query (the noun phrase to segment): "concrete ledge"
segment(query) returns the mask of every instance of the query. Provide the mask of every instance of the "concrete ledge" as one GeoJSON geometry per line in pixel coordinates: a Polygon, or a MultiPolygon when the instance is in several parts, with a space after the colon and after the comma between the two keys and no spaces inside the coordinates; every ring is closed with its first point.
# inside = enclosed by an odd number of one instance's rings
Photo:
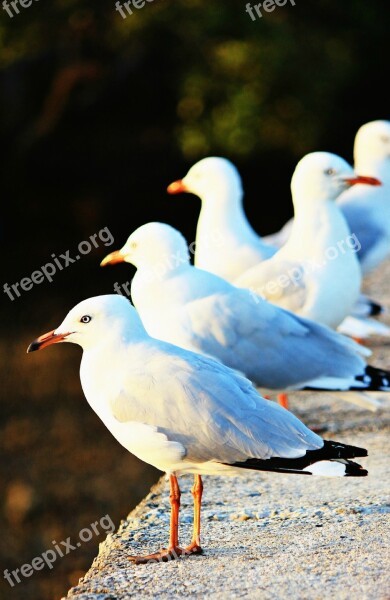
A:
{"type": "MultiPolygon", "coordinates": [[[[369,457],[361,461],[370,472],[367,478],[320,478],[289,475],[265,474],[247,471],[239,478],[206,477],[202,518],[204,555],[184,558],[169,563],[134,566],[125,556],[155,551],[167,543],[169,520],[168,488],[163,477],[144,500],[122,523],[117,533],[108,536],[88,572],[66,597],[81,600],[107,600],[137,598],[177,599],[182,598],[243,598],[336,599],[366,598],[384,600],[390,598],[390,406],[373,413],[327,397],[312,397],[307,394],[303,399],[293,398],[292,408],[306,423],[329,424],[325,437],[369,448],[369,457]]],[[[180,482],[183,490],[180,534],[183,545],[190,541],[192,527],[192,498],[190,492],[193,478],[183,477],[180,482]]]]}

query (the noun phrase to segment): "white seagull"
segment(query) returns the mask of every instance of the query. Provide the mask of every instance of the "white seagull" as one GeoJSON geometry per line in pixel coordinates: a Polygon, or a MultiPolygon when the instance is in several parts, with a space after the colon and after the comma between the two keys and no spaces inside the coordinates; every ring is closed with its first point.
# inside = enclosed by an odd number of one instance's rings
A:
{"type": "Polygon", "coordinates": [[[338,156],[325,152],[315,152],[305,156],[298,164],[292,178],[291,189],[295,215],[290,237],[281,249],[270,259],[259,264],[237,278],[235,284],[252,290],[272,302],[296,313],[333,328],[337,327],[349,313],[358,299],[361,285],[361,269],[356,255],[359,248],[359,240],[349,229],[345,219],[336,203],[336,199],[343,191],[356,184],[367,184],[375,186],[381,184],[376,178],[357,175],[349,164],[338,156]]]}
{"type": "Polygon", "coordinates": [[[218,362],[152,338],[147,334],[136,311],[125,298],[118,295],[108,295],[87,299],[73,308],[58,328],[36,339],[27,350],[31,352],[59,342],[70,342],[80,345],[83,350],[80,371],[81,382],[87,401],[116,439],[131,453],[169,475],[171,491],[171,514],[169,547],[149,556],[129,557],[135,564],[154,560],[166,561],[184,554],[198,554],[202,552],[200,544],[200,512],[203,486],[201,476],[207,474],[236,475],[241,469],[329,476],[366,476],[368,471],[349,459],[368,455],[364,449],[324,440],[309,429],[291,413],[274,403],[263,399],[248,380],[218,362]],[[194,473],[194,530],[191,544],[184,548],[179,547],[178,531],[180,500],[180,490],[177,477],[183,473],[194,473]]]}
{"type": "Polygon", "coordinates": [[[355,138],[354,153],[355,167],[356,171],[368,174],[377,178],[381,181],[382,185],[378,187],[357,186],[345,192],[339,197],[338,202],[352,232],[356,235],[360,242],[361,248],[358,255],[364,275],[374,269],[386,258],[390,255],[390,121],[374,121],[365,124],[359,130],[355,138]]]}
{"type": "Polygon", "coordinates": [[[249,268],[270,257],[275,253],[276,249],[264,243],[260,236],[255,232],[249,223],[244,212],[242,201],[243,193],[241,178],[236,168],[229,160],[219,157],[208,157],[199,161],[192,167],[184,178],[169,185],[167,191],[171,194],[177,194],[183,192],[189,192],[199,196],[202,203],[197,227],[195,261],[196,266],[218,275],[231,282],[249,268]]]}
{"type": "Polygon", "coordinates": [[[308,388],[332,390],[390,390],[390,374],[367,366],[362,356],[371,354],[369,350],[326,327],[288,312],[243,289],[239,289],[221,278],[191,265],[187,245],[183,236],[170,225],[159,223],[147,223],[132,233],[123,248],[110,254],[102,261],[101,265],[127,262],[136,266],[137,271],[132,281],[131,293],[133,302],[149,335],[184,348],[216,358],[228,366],[240,371],[259,386],[279,390],[308,388]]]}
{"type": "MultiPolygon", "coordinates": [[[[357,254],[364,275],[377,267],[385,259],[390,255],[390,121],[382,120],[376,120],[365,124],[359,129],[355,138],[354,149],[355,170],[377,178],[382,182],[381,186],[356,185],[342,193],[337,201],[351,231],[359,241],[360,249],[357,254]]],[[[339,327],[340,331],[363,339],[372,335],[390,336],[390,329],[380,322],[369,317],[381,315],[383,308],[375,302],[361,294],[358,301],[347,318],[339,327]]],[[[290,219],[282,229],[276,233],[263,238],[266,243],[279,247],[286,243],[291,232],[293,219],[290,219]]]]}

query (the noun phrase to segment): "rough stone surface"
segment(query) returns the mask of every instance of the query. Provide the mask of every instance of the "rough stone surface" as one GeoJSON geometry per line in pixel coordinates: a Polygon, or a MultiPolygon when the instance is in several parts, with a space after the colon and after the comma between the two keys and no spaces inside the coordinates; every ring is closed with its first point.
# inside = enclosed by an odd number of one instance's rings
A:
{"type": "MultiPolygon", "coordinates": [[[[320,427],[323,437],[366,447],[370,456],[360,462],[370,471],[367,478],[327,478],[269,474],[246,471],[241,478],[206,477],[202,518],[204,555],[183,558],[176,561],[135,566],[128,560],[127,555],[152,552],[166,544],[169,524],[169,491],[163,477],[145,499],[122,523],[117,533],[108,536],[88,572],[66,597],[81,600],[117,600],[151,598],[161,599],[198,598],[228,599],[241,598],[333,600],[367,599],[388,600],[390,595],[390,396],[383,398],[383,406],[375,413],[331,397],[306,392],[292,395],[291,408],[307,425],[320,427]]],[[[182,477],[181,482],[183,490],[180,534],[183,545],[191,538],[192,516],[191,477],[182,477]]],[[[378,300],[389,304],[383,281],[390,281],[390,262],[368,281],[367,290],[378,300]]],[[[370,362],[379,366],[390,367],[390,348],[380,340],[372,340],[374,354],[370,362]]],[[[382,321],[390,323],[389,315],[385,315],[382,321]]]]}

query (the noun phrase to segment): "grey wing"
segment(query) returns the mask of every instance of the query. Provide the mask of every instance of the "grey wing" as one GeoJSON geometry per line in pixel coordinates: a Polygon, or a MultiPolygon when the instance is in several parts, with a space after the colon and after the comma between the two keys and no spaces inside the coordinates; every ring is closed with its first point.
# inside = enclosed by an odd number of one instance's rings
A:
{"type": "Polygon", "coordinates": [[[362,262],[378,243],[386,234],[385,230],[375,219],[371,208],[361,203],[348,202],[339,205],[348,223],[351,233],[355,235],[360,246],[360,250],[358,250],[358,259],[362,262]]]}
{"type": "MultiPolygon", "coordinates": [[[[275,456],[287,458],[303,456],[307,450],[321,448],[324,442],[293,415],[273,402],[263,399],[256,391],[250,382],[235,372],[212,360],[158,341],[160,349],[156,363],[155,386],[143,391],[139,379],[136,393],[126,381],[121,394],[111,402],[112,411],[120,423],[139,421],[155,429],[174,450],[184,448],[186,461],[212,461],[232,463],[250,458],[266,459],[275,456]]],[[[153,369],[153,359],[149,353],[148,370],[153,369]]]]}
{"type": "MultiPolygon", "coordinates": [[[[212,383],[205,377],[206,389],[199,390],[198,378],[191,377],[191,385],[187,388],[193,402],[196,402],[199,417],[196,443],[187,445],[189,458],[195,460],[208,457],[211,447],[214,460],[231,463],[253,458],[269,458],[275,456],[290,458],[304,455],[307,450],[322,447],[324,442],[291,413],[284,410],[275,403],[262,398],[248,381],[234,373],[234,381],[231,375],[220,372],[212,383]]],[[[202,366],[199,373],[203,379],[205,366],[202,366]]]]}
{"type": "Polygon", "coordinates": [[[199,352],[216,357],[225,364],[240,371],[257,384],[269,388],[280,389],[300,387],[307,385],[317,379],[326,377],[339,379],[338,383],[345,386],[347,380],[353,381],[355,376],[363,373],[365,364],[359,353],[359,346],[326,327],[293,314],[269,303],[243,290],[234,289],[230,292],[216,295],[192,302],[186,305],[188,334],[191,338],[192,344],[199,352]]]}

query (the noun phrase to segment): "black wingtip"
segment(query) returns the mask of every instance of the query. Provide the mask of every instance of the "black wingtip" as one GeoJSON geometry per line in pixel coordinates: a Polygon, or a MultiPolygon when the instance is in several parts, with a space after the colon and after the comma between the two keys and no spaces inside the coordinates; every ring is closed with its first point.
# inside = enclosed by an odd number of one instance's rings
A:
{"type": "Polygon", "coordinates": [[[339,458],[342,459],[352,459],[358,457],[365,457],[369,455],[367,449],[355,446],[344,444],[330,440],[325,440],[323,448],[323,458],[331,460],[339,458]]]}
{"type": "Polygon", "coordinates": [[[341,462],[345,467],[345,471],[342,476],[367,476],[367,471],[358,464],[349,459],[360,457],[365,457],[369,454],[366,449],[329,440],[325,440],[322,448],[315,450],[308,450],[303,456],[296,458],[288,458],[274,457],[267,459],[250,458],[245,461],[235,463],[231,465],[239,468],[286,473],[298,473],[306,475],[311,475],[310,471],[305,469],[318,462],[327,461],[341,462]]]}
{"type": "Polygon", "coordinates": [[[371,301],[370,304],[370,316],[376,316],[380,315],[384,313],[384,307],[377,303],[373,301],[371,301]]]}
{"type": "Polygon", "coordinates": [[[379,391],[390,391],[390,371],[378,368],[368,365],[365,370],[364,375],[357,376],[356,380],[365,383],[365,388],[351,387],[350,389],[356,390],[379,391]]]}
{"type": "Polygon", "coordinates": [[[358,464],[351,461],[347,461],[349,462],[346,464],[345,475],[347,477],[364,477],[368,475],[368,470],[364,469],[358,464]]]}

